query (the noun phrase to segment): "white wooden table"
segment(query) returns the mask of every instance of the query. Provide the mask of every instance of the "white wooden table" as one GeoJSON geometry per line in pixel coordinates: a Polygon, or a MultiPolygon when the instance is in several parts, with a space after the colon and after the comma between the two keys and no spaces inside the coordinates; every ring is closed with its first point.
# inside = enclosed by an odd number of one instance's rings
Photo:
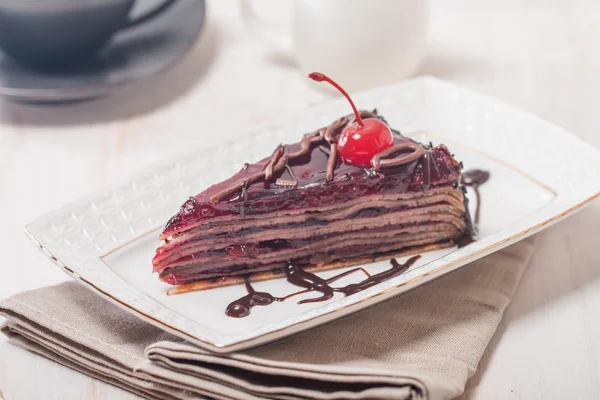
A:
{"type": "MultiPolygon", "coordinates": [[[[24,225],[42,214],[181,149],[219,141],[241,128],[275,117],[296,112],[329,96],[310,88],[284,57],[277,56],[246,32],[240,20],[237,1],[213,1],[209,3],[209,25],[196,49],[174,70],[144,88],[99,101],[60,107],[40,107],[0,102],[0,253],[4,259],[0,267],[0,297],[65,280],[66,276],[45,259],[21,233],[24,225]]],[[[449,2],[431,1],[431,45],[422,71],[510,101],[574,132],[595,146],[600,146],[600,1],[559,0],[465,0],[449,2]]],[[[476,375],[469,382],[464,399],[600,399],[600,207],[599,202],[538,236],[536,255],[476,375]]],[[[15,347],[0,339],[0,389],[7,400],[134,399],[133,395],[60,366],[15,347]]]]}

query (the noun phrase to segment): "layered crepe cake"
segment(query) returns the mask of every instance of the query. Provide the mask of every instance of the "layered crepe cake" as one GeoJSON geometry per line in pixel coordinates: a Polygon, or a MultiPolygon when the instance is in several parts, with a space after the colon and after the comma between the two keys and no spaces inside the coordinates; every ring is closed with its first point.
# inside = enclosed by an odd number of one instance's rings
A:
{"type": "Polygon", "coordinates": [[[473,231],[463,187],[460,183],[462,166],[444,145],[421,144],[388,128],[384,119],[375,112],[364,111],[340,118],[330,125],[304,135],[299,143],[278,146],[269,156],[253,164],[245,164],[238,173],[186,201],[175,216],[169,220],[160,237],[165,244],[158,248],[153,260],[154,270],[164,282],[180,286],[177,291],[196,290],[285,276],[285,266],[291,263],[311,272],[360,264],[454,246],[460,240],[472,236],[473,231]]]}

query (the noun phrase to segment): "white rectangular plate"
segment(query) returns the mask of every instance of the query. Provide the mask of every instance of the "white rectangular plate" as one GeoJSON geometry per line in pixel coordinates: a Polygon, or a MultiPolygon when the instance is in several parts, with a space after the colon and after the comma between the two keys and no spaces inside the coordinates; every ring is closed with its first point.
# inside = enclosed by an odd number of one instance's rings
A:
{"type": "MultiPolygon", "coordinates": [[[[460,249],[454,248],[426,253],[407,273],[348,297],[340,294],[327,302],[298,305],[293,300],[253,309],[250,316],[240,319],[226,317],[224,311],[227,304],[245,294],[242,285],[174,296],[165,295],[169,286],[159,281],[152,271],[151,259],[159,242],[157,238],[160,228],[188,197],[235,173],[244,161],[255,161],[265,156],[278,144],[297,142],[302,134],[326,125],[348,111],[347,102],[340,100],[318,106],[296,117],[255,128],[236,140],[213,149],[199,151],[161,163],[120,184],[63,207],[43,217],[26,228],[27,233],[52,260],[81,283],[135,315],[200,346],[216,352],[229,352],[262,344],[341,317],[399,294],[537,232],[575,211],[600,194],[600,152],[563,130],[515,108],[436,79],[428,77],[380,88],[353,96],[362,109],[377,108],[392,126],[406,134],[423,130],[434,134],[414,133],[419,140],[446,144],[466,168],[481,168],[491,171],[491,180],[482,187],[481,233],[478,240],[460,249]]],[[[277,295],[289,294],[294,289],[283,279],[256,283],[256,288],[277,295]]],[[[390,263],[380,262],[364,266],[371,274],[387,269],[390,263]]],[[[358,276],[349,276],[341,284],[359,280],[358,276]]],[[[322,272],[325,278],[338,272],[322,272]]]]}

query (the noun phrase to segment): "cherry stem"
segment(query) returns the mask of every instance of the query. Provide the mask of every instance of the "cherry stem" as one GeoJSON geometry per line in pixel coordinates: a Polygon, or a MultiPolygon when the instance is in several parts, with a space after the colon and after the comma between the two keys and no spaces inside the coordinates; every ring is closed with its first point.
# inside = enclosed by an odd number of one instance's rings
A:
{"type": "Polygon", "coordinates": [[[364,127],[362,119],[355,105],[350,97],[346,91],[338,84],[326,75],[322,73],[316,72],[312,72],[307,76],[311,79],[315,81],[320,82],[324,81],[330,84],[336,88],[349,102],[352,108],[356,118],[357,122],[360,127],[364,127]]]}

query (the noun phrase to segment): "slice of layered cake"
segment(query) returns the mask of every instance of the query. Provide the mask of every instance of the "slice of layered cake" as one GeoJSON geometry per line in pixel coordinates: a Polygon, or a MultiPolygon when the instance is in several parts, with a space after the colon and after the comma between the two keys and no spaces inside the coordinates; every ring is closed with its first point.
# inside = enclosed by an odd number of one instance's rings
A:
{"type": "MultiPolygon", "coordinates": [[[[453,246],[457,240],[473,233],[463,191],[460,185],[461,167],[444,145],[434,146],[418,143],[389,128],[383,118],[375,112],[358,112],[351,103],[355,113],[339,119],[330,125],[305,135],[299,143],[279,146],[266,158],[253,164],[247,164],[234,176],[207,189],[184,203],[180,210],[167,224],[160,238],[166,242],[157,251],[153,260],[154,268],[161,280],[174,285],[183,285],[182,291],[201,289],[283,276],[286,263],[293,263],[309,271],[336,268],[453,246]]],[[[311,74],[312,79],[335,83],[322,74],[311,74]]]]}

